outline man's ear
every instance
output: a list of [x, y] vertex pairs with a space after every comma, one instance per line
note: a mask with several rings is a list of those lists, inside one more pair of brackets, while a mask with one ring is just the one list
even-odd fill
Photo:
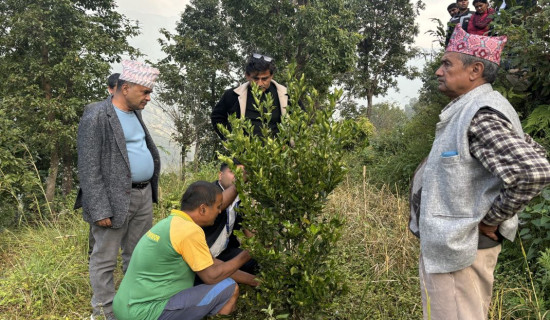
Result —
[[126, 95], [128, 91], [129, 87], [128, 83], [124, 83], [123, 85], [122, 83], [121, 89], [122, 90], [120, 90], [122, 94]]
[[470, 75], [470, 80], [474, 81], [478, 79], [483, 78], [484, 65], [480, 62], [475, 62], [470, 66], [471, 70]]
[[206, 206], [205, 204], [201, 204], [199, 207], [199, 212], [202, 216], [203, 215], [206, 213]]

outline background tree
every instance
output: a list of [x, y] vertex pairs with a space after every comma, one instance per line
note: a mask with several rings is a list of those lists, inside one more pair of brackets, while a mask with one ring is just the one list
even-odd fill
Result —
[[282, 68], [292, 62], [296, 63], [295, 73], [298, 78], [304, 73], [307, 83], [322, 93], [326, 93], [337, 75], [348, 71], [352, 68], [356, 58], [355, 48], [360, 36], [356, 33], [354, 16], [344, 0], [284, 0], [280, 1], [262, 0], [222, 0], [223, 6], [230, 18], [230, 25], [238, 35], [238, 43], [245, 55], [256, 52], [272, 56], [275, 60], [278, 67]]
[[401, 127], [408, 121], [407, 117], [403, 109], [401, 109], [398, 105], [391, 103], [386, 102], [384, 103], [380, 103], [373, 105], [370, 120], [376, 129], [379, 134], [383, 135], [388, 132], [396, 128]]
[[494, 31], [500, 34], [505, 34], [509, 37], [502, 58], [501, 64], [505, 72], [501, 72], [497, 87], [510, 99], [522, 118], [526, 118], [525, 129], [544, 143], [545, 147], [550, 148], [550, 51], [548, 47], [550, 42], [550, 0], [541, 0], [538, 6], [516, 7], [501, 11], [494, 22]]
[[369, 1], [355, 0], [348, 0], [349, 7], [354, 13], [354, 18], [358, 24], [358, 29], [362, 39], [357, 46], [358, 61], [356, 67], [343, 78], [346, 88], [355, 97], [367, 99], [367, 117], [371, 117], [373, 104], [372, 97], [385, 95], [390, 88], [398, 89], [397, 84], [397, 77], [402, 76], [412, 79], [418, 75], [417, 68], [406, 65], [408, 61], [419, 54], [419, 50], [413, 47], [415, 37], [418, 33], [418, 25], [414, 22], [420, 11], [424, 6], [420, 0], [412, 4], [410, 0], [373, 0]]
[[74, 172], [76, 131], [80, 113], [85, 104], [106, 97], [105, 79], [109, 72], [109, 64], [120, 60], [120, 54], [136, 52], [126, 43], [126, 38], [137, 34], [137, 26], [133, 25], [121, 15], [114, 11], [115, 5], [111, 0], [92, 1], [86, 0], [5, 0], [0, 3], [0, 93], [3, 98], [0, 106], [12, 123], [21, 133], [20, 140], [26, 143], [42, 175], [47, 177], [45, 192], [47, 202], [54, 199], [60, 169], [61, 167], [65, 194], [71, 191]]
[[[378, 185], [390, 185], [393, 189], [405, 194], [408, 190], [411, 176], [419, 163], [428, 155], [433, 141], [436, 124], [439, 120], [438, 114], [450, 100], [438, 91], [438, 83], [434, 73], [440, 65], [439, 61], [442, 51], [433, 55], [437, 57], [426, 64], [421, 76], [423, 83], [418, 99], [409, 107], [413, 113], [408, 116], [400, 110], [405, 118], [397, 122], [395, 126], [390, 125], [385, 127], [386, 129], [382, 135], [378, 130], [371, 140], [371, 152], [361, 155], [362, 162], [367, 165], [371, 181]], [[377, 117], [375, 108], [373, 108], [373, 118]]]
[[2, 226], [13, 224], [23, 217], [25, 208], [24, 203], [32, 203], [33, 199], [33, 193], [39, 193], [40, 189], [40, 183], [32, 167], [32, 161], [26, 146], [21, 142], [22, 130], [14, 123], [13, 119], [8, 118], [0, 100], [0, 142], [1, 147], [0, 150], [0, 199], [0, 231]]
[[157, 94], [158, 99], [166, 108], [170, 109], [169, 114], [175, 124], [176, 132], [173, 138], [180, 145], [183, 159], [192, 146], [195, 146], [195, 161], [210, 161], [214, 159], [215, 151], [219, 145], [219, 139], [214, 132], [210, 120], [210, 114], [214, 106], [222, 95], [224, 90], [232, 84], [236, 83], [235, 76], [242, 73], [240, 65], [241, 58], [236, 43], [235, 35], [227, 23], [227, 18], [221, 9], [219, 0], [193, 0], [185, 9], [176, 27], [176, 33], [173, 34], [166, 30], [160, 30], [165, 38], [159, 40], [166, 57], [159, 62], [158, 66], [161, 70], [161, 78], [162, 85]]

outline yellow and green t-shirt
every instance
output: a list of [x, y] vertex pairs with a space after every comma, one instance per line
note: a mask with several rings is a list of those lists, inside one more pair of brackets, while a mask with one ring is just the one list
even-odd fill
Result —
[[171, 215], [159, 222], [141, 238], [135, 248], [128, 268], [113, 302], [113, 310], [118, 320], [149, 319], [158, 319], [170, 298], [179, 292], [193, 286], [195, 277], [195, 272], [203, 270], [213, 264], [213, 260], [206, 242], [204, 232], [186, 213], [174, 209]]

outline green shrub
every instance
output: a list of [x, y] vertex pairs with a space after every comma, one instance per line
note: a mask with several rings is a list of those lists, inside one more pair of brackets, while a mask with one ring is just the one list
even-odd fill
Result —
[[[232, 132], [222, 127], [223, 133], [228, 139], [224, 143], [232, 157], [223, 157], [237, 173], [237, 186], [241, 199], [240, 211], [244, 218], [243, 227], [255, 231], [255, 237], [243, 239], [243, 247], [249, 249], [260, 266], [259, 278], [262, 283], [258, 288], [253, 307], [261, 320], [267, 317], [287, 317], [291, 319], [327, 319], [326, 312], [335, 298], [345, 290], [341, 274], [337, 272], [336, 262], [332, 253], [339, 238], [342, 222], [337, 214], [330, 217], [322, 215], [329, 195], [344, 177], [343, 149], [353, 138], [352, 129], [353, 125], [347, 122], [337, 122], [332, 116], [340, 93], [330, 94], [326, 97], [319, 97], [314, 89], [306, 89], [303, 78], [299, 81], [290, 82], [289, 91], [291, 103], [288, 108], [290, 115], [279, 124], [280, 134], [273, 136], [265, 124], [269, 121], [274, 101], [269, 97], [266, 102], [259, 103], [260, 93], [256, 85], [252, 91], [264, 124], [261, 136], [248, 135], [252, 130], [251, 121], [230, 117]], [[243, 173], [231, 165], [233, 156], [245, 166], [247, 182], [243, 182]], [[303, 109], [296, 104], [300, 99], [303, 103]]]
[[4, 226], [13, 226], [23, 220], [30, 218], [35, 218], [32, 213], [36, 213], [39, 208], [38, 200], [34, 197], [34, 194], [40, 194], [41, 183], [34, 166], [32, 157], [26, 145], [22, 142], [21, 137], [22, 133], [12, 120], [8, 118], [0, 101], [0, 137], [0, 182], [0, 225], [0, 229]]
[[539, 253], [550, 247], [550, 187], [547, 187], [542, 191], [541, 196], [530, 203], [519, 215], [519, 217], [522, 223], [519, 233], [526, 249], [527, 260], [531, 262], [535, 262], [539, 255]]

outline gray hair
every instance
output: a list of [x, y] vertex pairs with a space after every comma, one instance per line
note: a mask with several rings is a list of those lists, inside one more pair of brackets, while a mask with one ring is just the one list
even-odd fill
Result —
[[487, 60], [467, 54], [460, 54], [460, 60], [462, 61], [464, 68], [465, 68], [475, 63], [479, 62], [483, 64], [484, 68], [482, 75], [483, 79], [488, 83], [493, 83], [496, 79], [499, 67], [497, 64]]

